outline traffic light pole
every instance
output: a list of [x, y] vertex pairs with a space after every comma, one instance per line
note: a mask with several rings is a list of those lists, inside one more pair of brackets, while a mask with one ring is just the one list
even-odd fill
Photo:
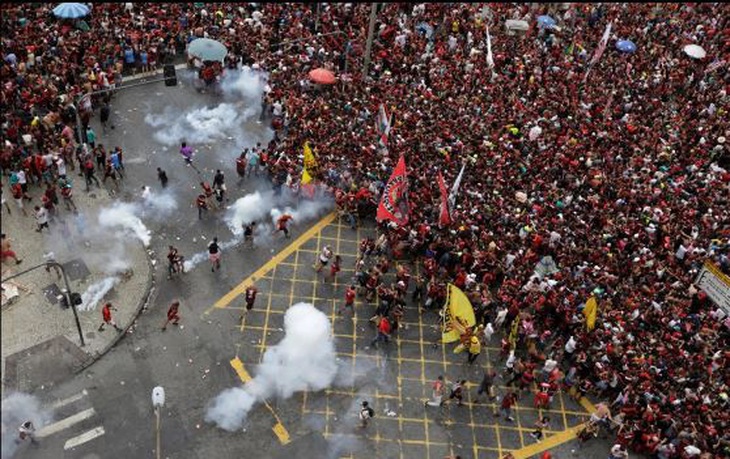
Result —
[[71, 296], [71, 289], [63, 266], [55, 261], [51, 260], [39, 265], [27, 269], [11, 276], [3, 277], [3, 282], [8, 281], [40, 268], [45, 268], [48, 270], [51, 268], [55, 268], [61, 271], [65, 287], [65, 296], [67, 303], [72, 309], [79, 337], [81, 343], [81, 347], [85, 347], [85, 343], [76, 306], [73, 302]]

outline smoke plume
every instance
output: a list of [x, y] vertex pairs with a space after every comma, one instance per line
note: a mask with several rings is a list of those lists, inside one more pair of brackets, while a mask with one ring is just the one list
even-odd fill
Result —
[[111, 289], [119, 283], [121, 279], [115, 276], [110, 276], [88, 287], [86, 291], [81, 296], [82, 300], [82, 304], [78, 306], [78, 310], [83, 311], [87, 311], [94, 310], [99, 303]]
[[13, 392], [2, 399], [2, 406], [1, 410], [2, 416], [2, 459], [9, 459], [15, 452], [18, 446], [15, 441], [18, 437], [18, 429], [25, 421], [31, 421], [37, 430], [53, 421], [51, 411], [42, 408], [39, 399], [29, 394], [18, 392]]
[[265, 351], [262, 363], [257, 369], [254, 379], [241, 388], [234, 388], [225, 390], [209, 403], [205, 418], [206, 422], [214, 423], [220, 428], [231, 431], [240, 429], [248, 413], [256, 403], [272, 396], [285, 399], [300, 391], [320, 391], [330, 386], [335, 379], [338, 369], [336, 358], [331, 325], [326, 315], [310, 304], [298, 303], [287, 310], [284, 320], [285, 335], [281, 342]]

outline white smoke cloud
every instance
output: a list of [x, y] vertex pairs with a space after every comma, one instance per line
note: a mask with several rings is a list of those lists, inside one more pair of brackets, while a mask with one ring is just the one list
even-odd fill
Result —
[[255, 404], [269, 397], [274, 396], [284, 399], [299, 391], [320, 391], [330, 386], [335, 379], [338, 369], [335, 353], [331, 323], [325, 314], [310, 304], [298, 303], [287, 309], [284, 320], [285, 335], [280, 343], [266, 350], [262, 363], [257, 369], [254, 379], [241, 388], [226, 389], [208, 404], [205, 418], [206, 422], [214, 423], [224, 430], [232, 431], [240, 429], [246, 417]]
[[143, 243], [145, 247], [149, 246], [151, 239], [151, 232], [136, 214], [140, 212], [139, 204], [118, 202], [109, 207], [101, 209], [98, 218], [99, 224], [103, 227], [111, 229], [123, 229], [135, 235]]
[[[168, 147], [178, 146], [184, 141], [198, 149], [204, 144], [213, 144], [213, 152], [226, 156], [237, 155], [242, 148], [252, 146], [265, 139], [255, 138], [245, 128], [245, 124], [261, 114], [261, 100], [268, 77], [265, 73], [248, 69], [227, 71], [221, 83], [224, 101], [213, 107], [201, 107], [193, 108], [182, 113], [168, 107], [159, 114], [148, 113], [145, 117], [145, 122], [158, 131], [153, 135], [156, 141]], [[273, 135], [273, 131], [266, 129], [264, 137]], [[233, 147], [226, 141], [233, 143]]]
[[38, 430], [52, 421], [52, 413], [42, 407], [38, 398], [29, 394], [18, 392], [13, 392], [2, 399], [1, 415], [2, 421], [2, 459], [8, 459], [13, 456], [18, 446], [15, 441], [18, 437], [18, 429], [25, 421], [31, 421], [36, 429]]
[[87, 311], [94, 310], [99, 303], [113, 287], [117, 285], [122, 280], [118, 277], [112, 275], [111, 277], [107, 277], [96, 283], [89, 286], [81, 296], [82, 300], [82, 304], [78, 306], [78, 310], [83, 311]]
[[[169, 217], [178, 207], [176, 199], [172, 192], [168, 188], [159, 192], [151, 189], [152, 188], [146, 186], [142, 194], [142, 203], [145, 214], [159, 219]], [[151, 214], [147, 213], [147, 210], [151, 211]]]

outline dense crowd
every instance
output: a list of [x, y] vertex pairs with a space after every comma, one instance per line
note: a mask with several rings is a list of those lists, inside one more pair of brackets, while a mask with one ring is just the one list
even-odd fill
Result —
[[[425, 302], [440, 305], [449, 281], [466, 290], [482, 323], [509, 328], [519, 316], [519, 326], [516, 350], [518, 375], [535, 374], [554, 360], [560, 382], [609, 401], [615, 415], [619, 441], [634, 450], [659, 457], [726, 457], [730, 452], [729, 350], [730, 326], [727, 315], [691, 284], [706, 259], [730, 274], [730, 162], [728, 158], [728, 82], [728, 20], [721, 4], [677, 4], [545, 5], [533, 10], [526, 4], [385, 4], [378, 11], [368, 76], [361, 76], [370, 12], [370, 4], [247, 4], [204, 4], [204, 8], [175, 4], [94, 4], [87, 32], [76, 30], [73, 23], [53, 19], [49, 5], [22, 4], [2, 5], [2, 169], [4, 173], [35, 152], [57, 151], [71, 167], [75, 159], [72, 104], [76, 95], [119, 82], [125, 72], [147, 70], [184, 54], [185, 44], [195, 37], [217, 38], [229, 47], [226, 68], [248, 65], [270, 74], [266, 101], [287, 133], [274, 140], [263, 157], [274, 180], [294, 186], [300, 181], [302, 145], [309, 140], [319, 164], [314, 178], [336, 189], [343, 213], [369, 218], [400, 154], [408, 166], [410, 219], [405, 227], [383, 223], [380, 250], [399, 258], [411, 256], [423, 263]], [[452, 184], [463, 163], [466, 167], [450, 225], [439, 225], [438, 171]], [[381, 103], [394, 115], [387, 151], [379, 147], [375, 116]], [[341, 77], [336, 86], [314, 87], [306, 77], [311, 68], [329, 68]], [[599, 306], [597, 328], [588, 332], [581, 310], [589, 297], [596, 296]], [[583, 81], [605, 27], [614, 21], [608, 48]], [[523, 19], [532, 26], [525, 34], [508, 34], [503, 25], [506, 19]], [[620, 53], [613, 47], [617, 39], [631, 39], [639, 47], [634, 54]], [[692, 59], [683, 52], [684, 44], [701, 44], [708, 58]], [[535, 17], [548, 13], [558, 21], [558, 29], [538, 28]], [[485, 25], [489, 25], [494, 66], [487, 61]], [[556, 272], [535, 269], [550, 256]]]

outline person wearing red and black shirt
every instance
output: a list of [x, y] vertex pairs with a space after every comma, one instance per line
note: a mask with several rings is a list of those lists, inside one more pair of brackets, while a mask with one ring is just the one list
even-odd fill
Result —
[[342, 314], [343, 310], [349, 307], [354, 316], [354, 304], [356, 296], [356, 285], [349, 285], [345, 293], [345, 303], [343, 307], [338, 310], [338, 314]]
[[387, 317], [383, 316], [380, 320], [378, 324], [377, 333], [376, 337], [371, 341], [371, 347], [377, 348], [378, 342], [383, 342], [387, 344], [389, 341], [391, 330], [391, 325]]
[[245, 309], [242, 313], [241, 318], [242, 322], [244, 318], [248, 313], [249, 311], [253, 309], [254, 304], [257, 294], [257, 289], [254, 284], [250, 284], [252, 285], [247, 286], [245, 292]]
[[180, 317], [179, 312], [180, 301], [174, 301], [170, 306], [167, 312], [167, 317], [165, 323], [163, 324], [162, 331], [165, 331], [168, 323], [171, 323], [176, 326], [179, 324]]
[[112, 317], [111, 311], [117, 308], [112, 307], [111, 303], [106, 303], [102, 309], [102, 313], [103, 321], [98, 330], [100, 332], [104, 330], [104, 325], [111, 325], [115, 328], [117, 332], [122, 332], [122, 330], [115, 322]]

